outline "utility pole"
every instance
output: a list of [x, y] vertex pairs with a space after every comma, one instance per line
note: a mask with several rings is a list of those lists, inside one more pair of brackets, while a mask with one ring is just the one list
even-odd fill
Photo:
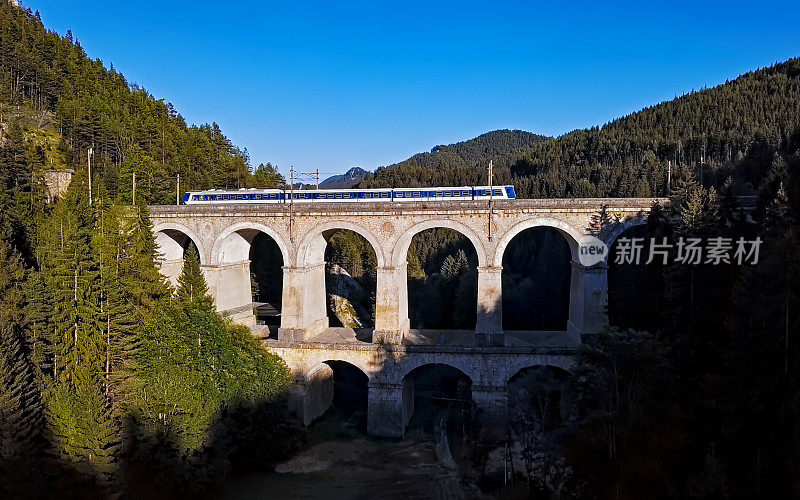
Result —
[[93, 152], [93, 148], [91, 146], [87, 151], [88, 176], [88, 186], [89, 200], [88, 202], [91, 207], [92, 204], [92, 184], [91, 161], [91, 157]]
[[490, 242], [492, 239], [492, 223], [493, 201], [493, 161], [490, 159], [488, 169], [488, 179], [490, 195], [489, 198], [489, 219], [488, 236]]
[[293, 230], [293, 198], [294, 176], [294, 170], [293, 166], [290, 166], [290, 211], [289, 228], [290, 242], [294, 242], [293, 235], [294, 237]]
[[667, 188], [667, 196], [669, 196], [671, 188], [671, 161], [668, 161], [668, 169]]
[[133, 172], [132, 177], [132, 204], [135, 205], [136, 203], [136, 172]]
[[180, 205], [180, 174], [177, 174], [176, 196], [176, 205]]
[[700, 162], [699, 166], [700, 174], [700, 184], [702, 187], [703, 181], [703, 170], [704, 154], [701, 154]]
[[316, 189], [319, 190], [319, 169], [316, 169]]

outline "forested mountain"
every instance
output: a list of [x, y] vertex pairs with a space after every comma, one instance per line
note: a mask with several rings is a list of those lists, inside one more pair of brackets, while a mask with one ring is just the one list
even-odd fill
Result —
[[[229, 142], [216, 125], [190, 126], [170, 107], [125, 80], [122, 75], [88, 58], [71, 34], [63, 38], [44, 29], [38, 15], [0, 0], [0, 498], [15, 498], [63, 496], [89, 498], [111, 496], [152, 497], [154, 492], [185, 491], [187, 483], [200, 490], [231, 465], [230, 460], [263, 460], [297, 439], [294, 422], [286, 420], [282, 397], [290, 381], [287, 367], [278, 357], [267, 353], [250, 331], [222, 318], [203, 292], [205, 285], [198, 261], [190, 255], [177, 289], [170, 287], [158, 271], [157, 254], [146, 204], [174, 201], [176, 176], [180, 174], [186, 188], [281, 183], [281, 177], [271, 165], [262, 165], [251, 177], [246, 156]], [[57, 203], [48, 202], [43, 173], [47, 169], [74, 169], [70, 187]], [[92, 194], [89, 198], [86, 149], [93, 146]], [[135, 204], [131, 198], [132, 173], [140, 180]], [[255, 428], [250, 423], [267, 419], [278, 425]]]
[[[457, 145], [438, 148], [400, 163], [379, 169], [360, 184], [364, 186], [390, 186], [394, 183], [421, 185], [472, 183], [486, 182], [486, 166], [490, 158], [495, 160], [495, 184], [514, 183], [520, 197], [564, 197], [649, 196], [666, 194], [668, 161], [677, 169], [688, 168], [707, 186], [720, 186], [730, 177], [734, 191], [741, 194], [754, 194], [776, 153], [800, 127], [800, 58], [791, 60], [746, 74], [713, 88], [696, 91], [615, 120], [601, 127], [575, 131], [551, 140], [536, 140], [523, 132], [497, 131]], [[531, 139], [531, 144], [525, 144], [525, 137]]]
[[[0, 5], [0, 121], [2, 125], [2, 139], [6, 145], [19, 148], [35, 169], [58, 167], [85, 167], [88, 148], [93, 147], [93, 168], [97, 179], [111, 195], [130, 191], [132, 173], [137, 172], [139, 193], [150, 203], [168, 203], [175, 199], [176, 176], [181, 175], [182, 186], [188, 189], [198, 188], [247, 187], [252, 185], [246, 152], [235, 147], [216, 124], [188, 125], [171, 104], [154, 97], [135, 83], [129, 82], [111, 66], [105, 67], [102, 61], [89, 58], [71, 32], [63, 37], [44, 28], [38, 13], [32, 14], [4, 1]], [[55, 163], [44, 144], [17, 144], [24, 138], [11, 135], [10, 129], [15, 123], [22, 127], [26, 141], [35, 129], [51, 130], [46, 138], [64, 157], [64, 161]]]
[[[159, 273], [146, 203], [172, 202], [178, 173], [187, 188], [283, 185], [277, 167], [264, 163], [251, 175], [245, 153], [233, 146], [216, 125], [189, 126], [174, 110], [86, 55], [73, 37], [47, 32], [37, 15], [0, 0], [0, 498], [209, 496], [209, 487], [229, 472], [267, 465], [296, 447], [303, 433], [286, 415], [285, 391], [293, 379], [283, 361], [267, 352], [247, 329], [231, 324], [213, 309], [196, 253], [188, 247], [178, 287], [170, 287]], [[513, 182], [522, 196], [612, 196], [664, 194], [667, 161], [675, 165], [670, 206], [656, 206], [643, 233], [675, 242], [690, 238], [762, 238], [761, 261], [752, 265], [673, 262], [640, 270], [609, 265], [609, 317], [616, 326], [584, 345], [568, 383], [576, 387], [567, 412], [540, 411], [554, 391], [530, 392], [533, 411], [514, 416], [530, 438], [523, 445], [528, 489], [509, 496], [628, 498], [796, 497], [800, 488], [797, 465], [800, 460], [800, 345], [794, 334], [800, 327], [798, 240], [800, 204], [800, 61], [792, 60], [596, 127], [552, 139], [520, 131], [496, 131], [456, 145], [442, 146], [364, 178], [362, 186], [455, 185], [485, 182], [487, 161], [495, 161], [496, 183]], [[468, 239], [449, 230], [431, 229], [412, 240], [408, 256], [409, 300], [412, 325], [427, 328], [472, 328], [476, 318], [477, 262]], [[564, 328], [572, 265], [566, 243], [556, 231], [537, 227], [510, 244], [503, 265], [504, 322], [508, 329], [534, 329]], [[342, 267], [366, 289], [375, 289], [377, 258], [366, 239], [338, 232], [326, 250], [326, 261]], [[76, 170], [69, 191], [55, 203], [47, 203], [41, 172], [51, 168]], [[745, 218], [739, 217], [734, 197], [719, 198], [716, 187], [731, 193], [758, 193], [760, 202]], [[251, 269], [279, 291], [281, 265], [261, 273], [258, 262]], [[94, 146], [93, 197], [89, 199], [85, 149]], [[253, 292], [275, 302], [280, 295], [257, 281]], [[134, 171], [140, 183], [135, 204], [129, 189]], [[575, 481], [561, 492], [551, 490], [568, 476]], [[559, 241], [565, 257], [552, 254]], [[363, 298], [374, 311], [374, 295]]]
[[369, 173], [360, 167], [353, 167], [343, 174], [329, 177], [320, 183], [320, 187], [326, 189], [344, 189], [353, 187], [365, 177]]
[[508, 169], [518, 157], [534, 145], [550, 138], [519, 130], [499, 130], [483, 134], [470, 140], [450, 145], [434, 147], [430, 152], [417, 154], [402, 162], [378, 169], [374, 174], [367, 175], [358, 187], [402, 187], [471, 185], [485, 182], [489, 160], [493, 160], [495, 167]]

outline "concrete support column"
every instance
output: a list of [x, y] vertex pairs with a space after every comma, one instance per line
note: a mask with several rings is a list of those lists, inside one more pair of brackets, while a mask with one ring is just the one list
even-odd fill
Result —
[[250, 260], [220, 264], [212, 266], [200, 266], [208, 285], [210, 295], [216, 305], [216, 309], [238, 323], [248, 326], [255, 325], [255, 316], [253, 311], [250, 269]]
[[278, 334], [280, 340], [293, 341], [304, 341], [324, 331], [328, 326], [326, 302], [325, 261], [302, 267], [283, 266], [283, 281], [281, 323]]
[[383, 267], [377, 269], [376, 298], [375, 325], [373, 336], [373, 343], [396, 344], [401, 344], [404, 336], [409, 331], [407, 273], [407, 262], [397, 267]]
[[298, 378], [296, 382], [290, 389], [288, 404], [289, 410], [296, 414], [305, 427], [310, 425], [314, 420], [323, 415], [332, 404], [334, 396], [334, 388], [333, 371], [328, 365], [322, 364], [310, 373]]
[[478, 267], [477, 304], [477, 314], [476, 333], [486, 335], [487, 340], [502, 333], [502, 266], [492, 266], [490, 267]]
[[572, 262], [568, 331], [580, 335], [590, 335], [600, 333], [608, 324], [607, 307], [608, 295], [607, 270], [606, 264], [602, 263], [589, 267], [584, 266], [578, 262]]
[[413, 381], [405, 380], [401, 383], [390, 383], [370, 382], [368, 388], [368, 415], [367, 430], [369, 435], [385, 437], [402, 437], [413, 413]]
[[505, 435], [508, 426], [507, 391], [505, 386], [472, 385], [472, 398], [475, 403], [478, 410], [478, 422], [480, 426], [480, 432], [482, 436], [495, 439], [502, 439]]

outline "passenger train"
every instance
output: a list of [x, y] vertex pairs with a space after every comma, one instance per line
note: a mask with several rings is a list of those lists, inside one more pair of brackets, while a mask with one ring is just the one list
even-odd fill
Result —
[[412, 202], [416, 201], [433, 202], [446, 201], [503, 200], [516, 198], [514, 186], [472, 186], [450, 187], [356, 189], [287, 190], [283, 189], [254, 189], [192, 191], [184, 194], [183, 204], [248, 204], [271, 203], [315, 203], [390, 202]]

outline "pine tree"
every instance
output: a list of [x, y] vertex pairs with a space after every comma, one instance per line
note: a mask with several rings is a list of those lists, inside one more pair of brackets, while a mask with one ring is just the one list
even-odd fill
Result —
[[107, 317], [104, 313], [104, 297], [103, 266], [97, 215], [85, 196], [85, 188], [80, 178], [73, 182], [67, 194], [58, 204], [51, 218], [43, 228], [41, 239], [42, 271], [49, 294], [53, 299], [51, 329], [48, 333], [48, 345], [53, 367], [53, 381], [49, 384], [47, 413], [53, 449], [64, 461], [75, 464], [80, 470], [95, 478], [101, 485], [108, 486], [114, 479], [119, 440], [117, 425], [113, 418], [104, 378], [108, 350], [107, 335]]
[[183, 303], [190, 304], [198, 304], [211, 307], [211, 300], [208, 294], [208, 288], [200, 267], [200, 262], [194, 247], [190, 247], [185, 256], [184, 261], [184, 266], [178, 280], [177, 296]]
[[42, 411], [40, 391], [37, 381], [37, 371], [34, 365], [24, 323], [24, 298], [22, 283], [25, 273], [18, 259], [10, 253], [0, 240], [0, 494], [16, 487], [11, 481], [24, 479], [41, 449], [39, 438], [41, 429]]

